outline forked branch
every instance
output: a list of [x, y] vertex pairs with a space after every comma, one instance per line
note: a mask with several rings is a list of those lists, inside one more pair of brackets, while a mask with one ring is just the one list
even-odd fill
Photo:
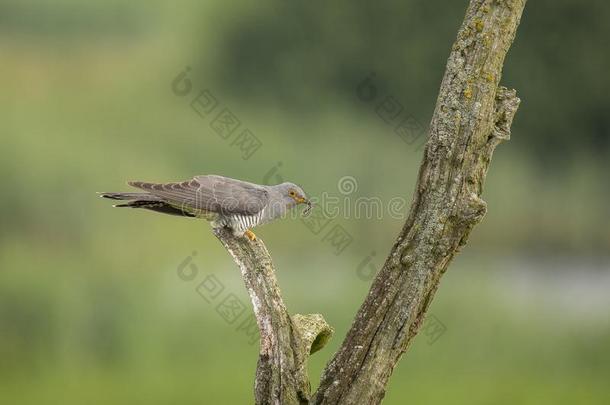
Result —
[[441, 277], [455, 255], [466, 242], [471, 230], [485, 215], [487, 207], [481, 196], [486, 175], [494, 149], [500, 142], [509, 138], [511, 123], [519, 104], [515, 91], [499, 86], [505, 56], [513, 41], [526, 0], [470, 0], [466, 15], [450, 54], [433, 117], [409, 216], [384, 265], [375, 279], [340, 348], [325, 369], [317, 392], [310, 398], [306, 367], [306, 360], [312, 341], [324, 341], [333, 332], [320, 316], [290, 317], [286, 311], [274, 276], [270, 257], [262, 242], [234, 238], [224, 230], [216, 233], [240, 267], [253, 304], [261, 334], [261, 347], [255, 387], [257, 404], [287, 404], [311, 402], [317, 404], [378, 404], [383, 399], [388, 379], [401, 356], [407, 349], [422, 324]]

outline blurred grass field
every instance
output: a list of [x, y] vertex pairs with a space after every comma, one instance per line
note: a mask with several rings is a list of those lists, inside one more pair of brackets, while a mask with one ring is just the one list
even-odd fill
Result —
[[[259, 9], [242, 1], [231, 5], [182, 1], [172, 6], [157, 2], [13, 2], [0, 6], [0, 179], [4, 191], [0, 204], [0, 404], [251, 403], [257, 348], [197, 293], [196, 287], [210, 273], [250, 308], [237, 268], [202, 222], [143, 212], [114, 210], [94, 192], [125, 190], [125, 180], [174, 181], [209, 172], [261, 183], [279, 163], [281, 177], [303, 185], [310, 195], [337, 194], [337, 180], [351, 175], [359, 182], [355, 196], [382, 198], [411, 195], [421, 155], [395, 135], [370, 106], [357, 105], [357, 96], [340, 92], [319, 93], [315, 108], [294, 111], [289, 103], [253, 93], [243, 98], [219, 79], [217, 60], [226, 51], [221, 40], [228, 26], [240, 26]], [[547, 167], [526, 151], [537, 132], [523, 124], [495, 154], [484, 193], [489, 212], [446, 275], [430, 312], [446, 326], [446, 332], [432, 345], [421, 335], [394, 372], [384, 404], [442, 404], [610, 404], [610, 294], [610, 225], [608, 210], [607, 162], [576, 146]], [[340, 343], [369, 285], [356, 275], [359, 264], [374, 250], [373, 266], [379, 266], [405, 220], [385, 217], [381, 220], [336, 219], [353, 237], [353, 243], [340, 254], [296, 219], [268, 225], [257, 232], [272, 252], [287, 305], [293, 313], [323, 313], [336, 332], [331, 344], [311, 358], [311, 382], [315, 387], [323, 366]], [[193, 88], [209, 90], [262, 140], [262, 148], [245, 161], [237, 149], [210, 130], [210, 119], [201, 119], [189, 106], [189, 100], [172, 94], [171, 80], [187, 66], [193, 66]], [[198, 276], [191, 282], [179, 278], [177, 268], [194, 250]], [[427, 104], [418, 120], [428, 122], [437, 89], [424, 88]], [[286, 67], [298, 83], [301, 65]], [[525, 97], [521, 110], [533, 108]], [[445, 55], [451, 43], [440, 44]]]

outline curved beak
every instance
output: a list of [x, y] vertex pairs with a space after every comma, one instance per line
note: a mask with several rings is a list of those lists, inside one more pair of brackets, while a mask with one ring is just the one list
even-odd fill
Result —
[[307, 207], [303, 210], [302, 215], [303, 216], [308, 216], [312, 208], [312, 202], [308, 199], [299, 195], [292, 197], [297, 204], [301, 204], [303, 203], [307, 205]]

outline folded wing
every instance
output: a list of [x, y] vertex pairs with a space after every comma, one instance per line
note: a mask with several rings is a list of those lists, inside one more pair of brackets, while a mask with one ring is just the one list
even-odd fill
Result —
[[184, 182], [168, 183], [151, 183], [135, 181], [127, 183], [132, 186], [146, 191], [155, 196], [159, 197], [168, 203], [185, 211], [196, 212], [211, 212], [226, 215], [254, 215], [260, 212], [267, 204], [269, 199], [268, 192], [261, 186], [255, 184], [213, 175], [203, 175]]

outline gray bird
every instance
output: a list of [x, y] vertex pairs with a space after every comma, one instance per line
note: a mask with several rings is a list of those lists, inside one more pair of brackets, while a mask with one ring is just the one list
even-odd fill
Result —
[[124, 200], [128, 202], [114, 205], [116, 207], [141, 208], [172, 215], [176, 215], [207, 219], [214, 228], [229, 227], [235, 236], [246, 236], [251, 240], [257, 239], [250, 228], [270, 222], [281, 217], [298, 204], [305, 204], [304, 216], [308, 214], [312, 205], [300, 186], [288, 182], [271, 186], [256, 184], [216, 175], [201, 175], [187, 181], [172, 183], [151, 183], [136, 181], [127, 183], [145, 192], [134, 192], [100, 193], [101, 197], [117, 200]]

